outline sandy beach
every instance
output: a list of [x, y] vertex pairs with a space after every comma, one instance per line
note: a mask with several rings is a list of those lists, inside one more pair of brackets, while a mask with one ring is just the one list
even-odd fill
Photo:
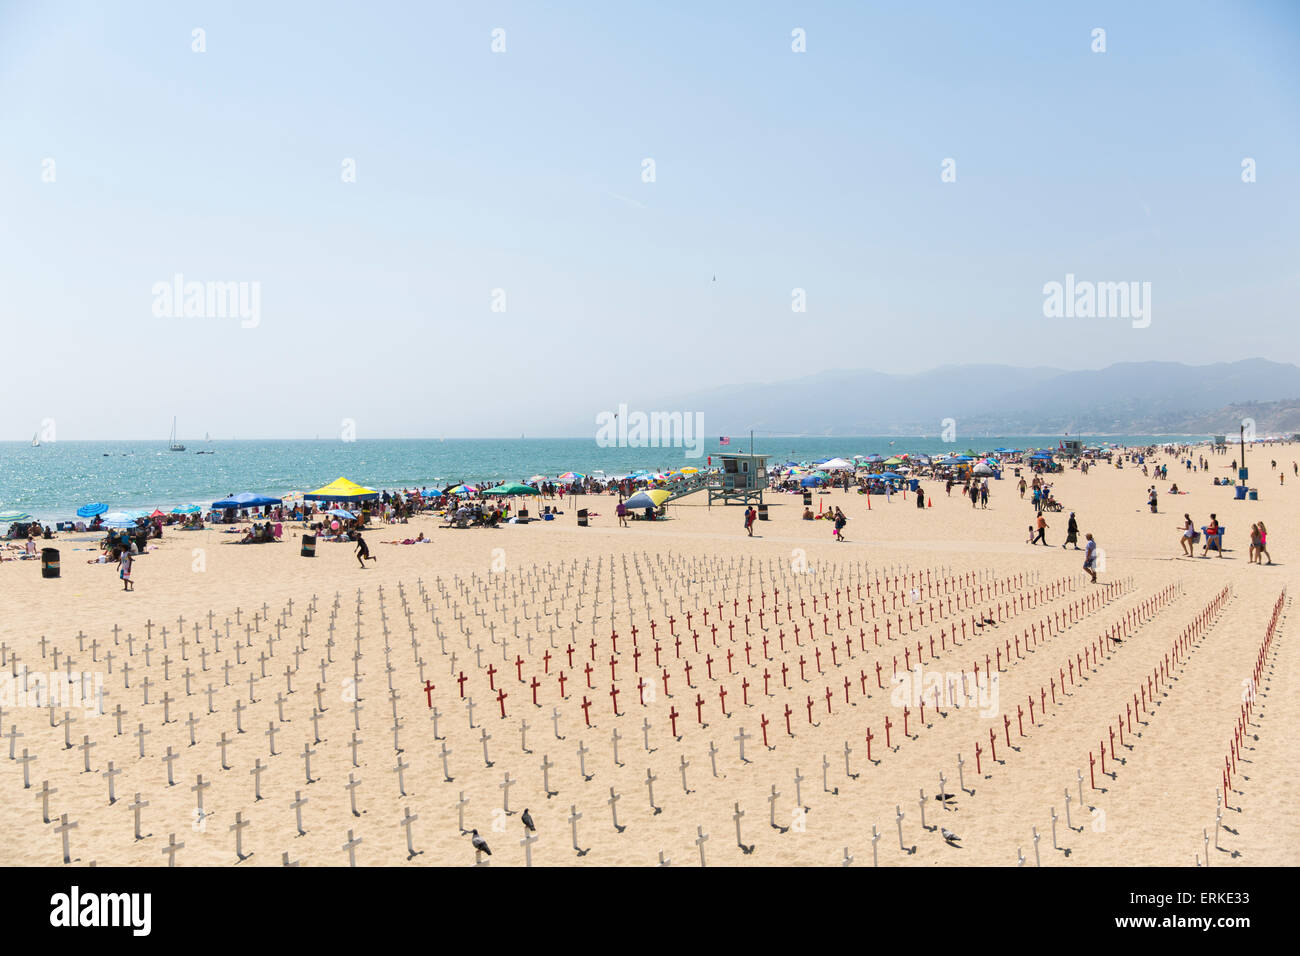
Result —
[[[297, 527], [278, 545], [237, 546], [216, 530], [170, 533], [135, 564], [136, 591], [124, 594], [113, 565], [90, 565], [97, 535], [60, 534], [61, 577], [43, 580], [37, 561], [0, 563], [7, 613], [0, 629], [9, 694], [0, 704], [3, 862], [12, 865], [61, 865], [64, 815], [72, 865], [164, 866], [173, 835], [176, 866], [347, 865], [472, 865], [469, 831], [477, 828], [500, 865], [634, 865], [781, 865], [1004, 865], [1193, 865], [1209, 851], [1211, 866], [1296, 865], [1300, 840], [1284, 794], [1300, 763], [1289, 729], [1297, 718], [1297, 666], [1290, 621], [1300, 478], [1281, 484], [1267, 457], [1290, 469], [1295, 445], [1251, 452], [1260, 501], [1236, 501], [1210, 475], [1230, 473], [1221, 455], [1210, 473], [1169, 472], [1186, 494], [1160, 494], [1160, 514], [1149, 514], [1141, 470], [1104, 466], [1052, 476], [1064, 512], [1048, 514], [1047, 548], [1026, 543], [1032, 512], [1010, 478], [994, 482], [987, 511], [924, 481], [930, 507], [837, 491], [813, 497], [848, 514], [845, 543], [833, 543], [828, 521], [802, 521], [798, 495], [769, 495], [770, 519], [745, 536], [741, 508], [707, 507], [701, 494], [668, 506], [669, 521], [617, 527], [612, 496], [567, 500], [557, 521], [451, 531], [430, 517], [368, 531], [371, 563], [361, 571], [351, 545], [319, 543], [315, 559], [300, 557]], [[993, 667], [984, 702], [903, 708], [889, 684], [896, 667], [972, 681], [989, 656]], [[87, 673], [102, 679], [105, 713], [20, 700], [20, 668], [30, 674]], [[1216, 837], [1216, 797], [1250, 677], [1276, 601], [1288, 589]], [[1202, 526], [1215, 511], [1226, 528], [1226, 556], [1181, 558], [1178, 540], [1184, 511]], [[1070, 510], [1103, 551], [1099, 585], [1081, 571], [1082, 553], [1060, 547]], [[1274, 566], [1247, 564], [1248, 525], [1265, 520]], [[523, 847], [525, 807], [536, 824], [535, 842]], [[389, 544], [423, 531], [432, 544]], [[577, 507], [591, 510], [591, 527], [576, 527]], [[1089, 768], [1105, 740], [1105, 768]]]

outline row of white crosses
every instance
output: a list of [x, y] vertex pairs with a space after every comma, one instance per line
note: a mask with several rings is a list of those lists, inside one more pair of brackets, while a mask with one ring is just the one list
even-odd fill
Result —
[[[253, 804], [262, 801], [262, 776], [286, 750], [275, 738], [287, 732], [285, 706], [296, 692], [294, 680], [302, 670], [312, 674], [303, 658], [317, 601], [313, 595], [290, 652], [276, 645], [287, 640], [294, 601], [290, 600], [273, 621], [265, 604], [245, 625], [242, 609], [236, 609], [234, 622], [216, 623], [214, 612], [208, 612], [207, 629], [195, 621], [192, 638], [183, 617], [176, 622], [180, 639], [147, 620], [144, 641], [116, 626], [112, 643], [90, 640], [91, 664], [102, 664], [111, 680], [122, 679], [120, 691], [113, 682], [104, 688], [98, 704], [115, 737], [134, 737], [136, 742], [130, 773], [147, 775], [147, 770], [136, 765], [155, 755], [147, 743], [152, 734], [185, 732], [159, 756], [167, 787], [179, 786], [176, 764], [206, 742], [217, 751], [217, 778], [237, 769], [230, 754], [244, 733], [257, 736], [245, 713], [259, 704], [277, 718], [266, 722], [267, 762], [258, 754], [249, 769]], [[337, 594], [318, 682], [312, 695], [311, 734], [301, 753], [305, 782], [316, 783], [310, 762], [322, 740], [320, 726], [335, 646], [334, 633], [339, 601]], [[213, 811], [210, 798], [205, 806], [205, 794], [213, 785], [213, 771], [194, 777], [194, 830], [204, 832]], [[219, 739], [203, 741], [202, 717], [228, 709], [235, 721], [235, 736], [224, 730]], [[237, 862], [249, 858], [244, 846], [244, 832], [251, 824], [247, 809], [240, 809], [230, 827]], [[284, 687], [273, 698], [259, 686], [276, 678], [270, 666], [278, 655], [292, 658], [283, 671]], [[130, 804], [135, 840], [148, 839], [140, 814], [152, 804], [138, 792]], [[51, 706], [50, 726], [64, 729], [65, 750], [73, 749], [72, 726], [79, 719], [69, 710], [60, 718]], [[118, 778], [125, 770], [110, 760], [103, 772], [110, 807], [118, 802]], [[84, 733], [79, 750], [82, 773], [100, 772], [91, 762], [98, 742]], [[51, 821], [50, 799], [61, 791], [46, 778], [38, 792], [44, 820]], [[72, 862], [68, 833], [80, 825], [63, 814], [56, 832], [62, 837], [65, 862]], [[361, 637], [359, 596], [356, 645], [353, 660], [353, 686], [360, 687]], [[171, 866], [185, 845], [173, 831], [162, 851]], [[308, 800], [299, 789], [292, 804], [298, 834], [305, 834], [302, 814]], [[394, 746], [397, 751], [397, 791], [404, 792], [403, 771], [410, 767], [402, 758], [394, 719]], [[70, 673], [76, 661], [45, 639], [38, 643], [43, 655], [62, 655]], [[28, 748], [21, 757], [26, 787], [32, 787], [31, 765], [38, 757]], [[386, 659], [395, 717], [397, 692], [387, 646]], [[402, 820], [412, 857], [410, 826], [416, 818], [407, 808]], [[246, 682], [231, 674], [238, 665], [253, 663]], [[25, 734], [15, 723], [8, 735], [12, 748]], [[19, 658], [5, 647], [5, 664], [18, 669]], [[193, 704], [184, 722], [174, 707]], [[353, 719], [360, 721], [360, 695], [353, 703]], [[350, 776], [350, 795], [355, 804], [356, 778]], [[350, 858], [359, 842], [349, 834]], [[79, 651], [85, 650], [87, 637], [78, 634]], [[107, 698], [124, 698], [107, 711]], [[357, 765], [355, 732], [352, 741], [353, 765]], [[266, 649], [258, 648], [265, 632]]]
[[[147, 619], [143, 638], [114, 624], [111, 642], [79, 632], [75, 637], [79, 659], [44, 636], [37, 644], [43, 661], [48, 659], [57, 672], [61, 658], [68, 685], [56, 693], [65, 702], [75, 697], [84, 714], [80, 721], [87, 732], [98, 727], [97, 720], [107, 719], [115, 737], [133, 737], [136, 742], [132, 764], [146, 759], [148, 738], [155, 732], [141, 716], [162, 717], [162, 726], [184, 723], [191, 747], [196, 745], [200, 720], [192, 709], [182, 723], [171, 708], [185, 698], [206, 699], [206, 713], [215, 713], [216, 690], [210, 681], [204, 691], [196, 691], [195, 681], [215, 672], [220, 661], [225, 686], [230, 686], [230, 652], [242, 663], [244, 649], [254, 647], [253, 631], [260, 633], [269, 609], [265, 607], [247, 624], [244, 639], [232, 634], [232, 623], [228, 618], [218, 627], [213, 610], [208, 612], [205, 629], [200, 621], [193, 622], [192, 639], [183, 616], [177, 619], [175, 634]], [[70, 707], [59, 716], [51, 687], [29, 688], [26, 664], [19, 670], [19, 656], [0, 647], [0, 666], [11, 665], [15, 678], [21, 675], [23, 695], [32, 692], [39, 707], [42, 695], [48, 697], [49, 726], [63, 731], [63, 751], [73, 751], [73, 726], [80, 722]], [[103, 770], [92, 765], [94, 749], [101, 744], [85, 731], [75, 749], [80, 755], [80, 774], [100, 774], [106, 782], [108, 806], [117, 804], [117, 777], [126, 771], [110, 759]], [[151, 804], [137, 792], [128, 807], [132, 814], [135, 840], [146, 840], [140, 813]], [[62, 838], [64, 862], [72, 862], [68, 833], [80, 825], [61, 813], [57, 832]], [[284, 622], [276, 621], [276, 635], [268, 636], [268, 648], [260, 657], [261, 677], [250, 671], [249, 692], [266, 673], [267, 653], [274, 655], [274, 645]], [[74, 675], [74, 667], [102, 669], [104, 685], [87, 689], [81, 673]], [[39, 791], [43, 820], [50, 822], [49, 798], [60, 791], [46, 778]], [[25, 789], [31, 787], [30, 766], [37, 756], [28, 749], [22, 756]], [[169, 746], [164, 759], [170, 784], [177, 755]], [[16, 738], [24, 736], [15, 722], [8, 733], [12, 748]], [[236, 609], [235, 627], [242, 623], [242, 609]], [[171, 694], [183, 687], [184, 698]]]

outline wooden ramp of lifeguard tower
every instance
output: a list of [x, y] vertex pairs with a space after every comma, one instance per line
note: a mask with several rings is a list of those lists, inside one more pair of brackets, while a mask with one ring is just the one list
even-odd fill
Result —
[[665, 504], [709, 488], [711, 484], [720, 487], [719, 476], [701, 472], [680, 478], [672, 482], [668, 489], [670, 493], [669, 497], [665, 500]]

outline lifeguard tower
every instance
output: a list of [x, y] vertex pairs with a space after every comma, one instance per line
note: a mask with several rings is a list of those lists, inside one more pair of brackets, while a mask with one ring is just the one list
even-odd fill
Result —
[[761, 454], [728, 452], [713, 456], [718, 459], [719, 472], [711, 475], [707, 486], [709, 507], [717, 500], [725, 505], [748, 505], [752, 502], [762, 505], [764, 492], [768, 483], [766, 464], [769, 455]]

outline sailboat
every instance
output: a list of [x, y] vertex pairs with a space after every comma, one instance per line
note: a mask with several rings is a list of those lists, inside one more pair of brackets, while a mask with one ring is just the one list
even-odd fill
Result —
[[39, 431], [38, 433], [34, 433], [32, 440], [32, 447], [40, 447], [40, 442], [38, 438]]
[[185, 445], [177, 443], [176, 434], [176, 419], [174, 416], [169, 446], [169, 451], [185, 451]]

